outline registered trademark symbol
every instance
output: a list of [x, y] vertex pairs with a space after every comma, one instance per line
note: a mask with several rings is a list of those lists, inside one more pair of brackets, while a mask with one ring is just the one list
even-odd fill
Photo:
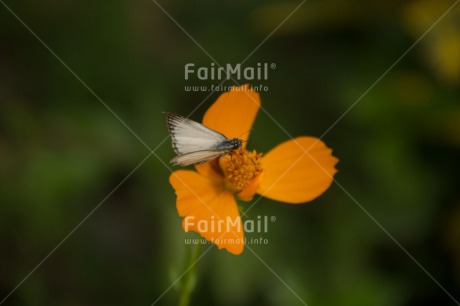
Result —
[[[275, 69], [276, 68], [276, 64], [275, 63], [271, 63], [270, 66], [271, 69]], [[276, 219], [276, 218], [275, 217], [275, 219]]]
[[275, 216], [271, 216], [270, 219], [271, 222], [275, 222], [276, 221], [276, 217]]

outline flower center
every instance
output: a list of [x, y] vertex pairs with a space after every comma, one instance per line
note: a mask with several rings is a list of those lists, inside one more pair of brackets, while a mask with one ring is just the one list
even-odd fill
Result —
[[262, 172], [260, 160], [263, 153], [258, 153], [254, 150], [251, 152], [243, 148], [235, 150], [219, 159], [219, 165], [224, 175], [225, 183], [226, 188], [234, 192], [239, 193], [255, 181]]

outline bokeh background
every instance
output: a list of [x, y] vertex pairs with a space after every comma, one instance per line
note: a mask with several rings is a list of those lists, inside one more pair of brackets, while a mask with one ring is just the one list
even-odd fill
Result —
[[[176, 210], [174, 192], [168, 182], [170, 171], [153, 155], [126, 179], [150, 152], [101, 102], [98, 97], [166, 162], [173, 156], [162, 111], [171, 111], [186, 115], [206, 100], [190, 117], [199, 121], [219, 93], [185, 92], [184, 85], [216, 84], [212, 81], [183, 80], [185, 63], [209, 67], [212, 61], [163, 11], [160, 6], [221, 64], [240, 62], [271, 34], [245, 64], [275, 63], [261, 97], [264, 108], [293, 136], [308, 135], [319, 137], [356, 101], [360, 101], [323, 138], [340, 161], [336, 178], [343, 189], [335, 184], [319, 199], [304, 205], [290, 205], [262, 199], [250, 214], [276, 216], [267, 235], [269, 245], [252, 245], [254, 251], [307, 305], [457, 305], [444, 290], [460, 300], [460, 161], [460, 5], [455, 7], [374, 85], [377, 80], [454, 4], [455, 0], [369, 1], [308, 0], [276, 30], [279, 25], [302, 2], [290, 1], [110, 1], [1, 1], [0, 12], [0, 298], [2, 305], [150, 305], [165, 292], [156, 305], [176, 305], [178, 298], [177, 289], [166, 290], [184, 269], [184, 236]], [[294, 294], [249, 250], [237, 257], [213, 247], [198, 264], [196, 286], [191, 305], [303, 305]], [[248, 147], [265, 152], [288, 137], [265, 113], [259, 112]], [[82, 80], [80, 81], [23, 26], [5, 4]], [[361, 208], [359, 204], [410, 253], [410, 257]], [[439, 284], [410, 259], [412, 255]], [[8, 297], [9, 293], [32, 271], [31, 275]], [[47, 256], [65, 238], [64, 243]], [[84, 219], [99, 204], [93, 214]]]

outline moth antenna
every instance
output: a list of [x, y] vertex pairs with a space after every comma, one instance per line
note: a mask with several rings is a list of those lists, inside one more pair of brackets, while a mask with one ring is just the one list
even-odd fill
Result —
[[240, 138], [242, 135], [247, 134], [254, 129], [249, 129], [249, 130], [239, 135], [237, 138]]

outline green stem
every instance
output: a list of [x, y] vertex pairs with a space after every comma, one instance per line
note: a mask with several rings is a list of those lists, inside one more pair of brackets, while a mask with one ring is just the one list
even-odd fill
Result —
[[190, 304], [190, 300], [191, 294], [194, 288], [194, 284], [196, 280], [196, 261], [201, 251], [201, 243], [199, 242], [191, 253], [191, 255], [186, 265], [186, 268], [189, 269], [186, 273], [181, 282], [179, 306], [187, 306]]

